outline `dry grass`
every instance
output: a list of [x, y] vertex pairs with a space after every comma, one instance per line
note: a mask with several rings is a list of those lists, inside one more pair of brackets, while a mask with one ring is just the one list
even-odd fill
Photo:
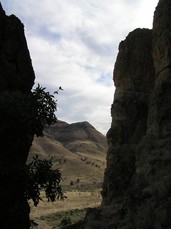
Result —
[[96, 207], [100, 205], [101, 201], [101, 199], [100, 190], [96, 190], [91, 192], [89, 191], [81, 192], [77, 190], [74, 191], [67, 192], [64, 194], [68, 197], [63, 201], [57, 201], [52, 203], [48, 202], [45, 198], [45, 196], [43, 196], [43, 202], [42, 200], [38, 206], [39, 207], [34, 207], [32, 203], [30, 203], [31, 208], [31, 212], [30, 216], [32, 220], [33, 220], [39, 224], [36, 228], [41, 229], [45, 229], [58, 228], [62, 218], [68, 216], [71, 218], [72, 223], [73, 223], [83, 218], [85, 214], [86, 210], [85, 209], [89, 207]]
[[[103, 136], [94, 129], [88, 127], [88, 132], [84, 130], [84, 128], [79, 129], [71, 125], [74, 129], [62, 132], [62, 129], [59, 129], [59, 126], [55, 126], [42, 138], [35, 138], [29, 156], [30, 161], [36, 153], [41, 158], [49, 158], [53, 157], [53, 164], [54, 168], [59, 168], [62, 174], [63, 181], [61, 183], [67, 197], [64, 201], [57, 201], [53, 203], [47, 202], [44, 196], [38, 207], [34, 207], [32, 203], [30, 203], [31, 207], [31, 218], [40, 225], [34, 228], [41, 229], [59, 228], [59, 224], [64, 217], [71, 217], [71, 221], [75, 222], [83, 218], [86, 212], [86, 208], [99, 206], [101, 202], [101, 197], [100, 193], [103, 180], [104, 172], [106, 165], [106, 156], [107, 146], [105, 137]], [[61, 139], [62, 136], [65, 136], [65, 144], [56, 140], [57, 139]], [[73, 140], [72, 142], [66, 142], [66, 139]]]

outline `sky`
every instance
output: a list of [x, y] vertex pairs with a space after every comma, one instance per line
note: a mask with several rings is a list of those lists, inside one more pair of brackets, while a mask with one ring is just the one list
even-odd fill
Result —
[[1, 3], [7, 15], [13, 14], [19, 18], [24, 25], [25, 29], [25, 34], [32, 61], [32, 63], [36, 76], [35, 85], [39, 84], [52, 93], [57, 90], [61, 85], [64, 90], [60, 90], [57, 99], [58, 109], [56, 114], [58, 119], [71, 123], [87, 121], [95, 127], [99, 131], [104, 134], [108, 131], [111, 125], [110, 107], [113, 102], [115, 88], [113, 81], [113, 71], [114, 65], [118, 51], [118, 46], [121, 41], [125, 39], [129, 32], [137, 28], [152, 28], [153, 14], [159, 0], [62, 0], [43, 0], [39, 1], [33, 0], [0, 0]]

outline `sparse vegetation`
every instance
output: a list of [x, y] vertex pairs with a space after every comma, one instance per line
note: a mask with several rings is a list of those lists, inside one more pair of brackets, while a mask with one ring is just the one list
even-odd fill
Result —
[[76, 183], [79, 183], [80, 181], [79, 177], [78, 179], [77, 177]]
[[69, 216], [64, 216], [66, 217], [62, 218], [60, 225], [61, 229], [62, 228], [67, 225], [71, 225], [72, 221], [71, 223], [71, 217]]
[[[64, 226], [68, 225], [75, 224], [75, 223], [84, 219], [86, 213], [87, 207], [93, 207], [98, 206], [100, 201], [99, 197], [97, 197], [95, 193], [93, 194], [85, 192], [74, 192], [70, 193], [67, 193], [68, 198], [67, 202], [63, 202], [55, 203], [50, 207], [48, 206], [52, 204], [44, 205], [46, 203], [42, 202], [41, 201], [40, 205], [45, 206], [47, 206], [46, 211], [45, 208], [43, 212], [42, 213], [40, 208], [35, 214], [34, 221], [40, 225], [38, 226], [42, 229], [47, 228], [54, 228], [54, 229], [66, 227]], [[79, 200], [77, 202], [77, 196]], [[55, 206], [59, 206], [56, 209]], [[37, 210], [37, 208], [34, 209]]]
[[74, 184], [74, 182], [72, 180], [70, 183], [70, 186], [73, 186]]

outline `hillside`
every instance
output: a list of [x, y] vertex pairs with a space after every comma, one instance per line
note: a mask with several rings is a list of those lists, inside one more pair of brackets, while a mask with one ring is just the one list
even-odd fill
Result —
[[91, 125], [87, 122], [82, 122], [70, 124], [58, 120], [56, 124], [45, 130], [44, 137], [40, 138], [35, 138], [32, 146], [30, 152], [28, 160], [30, 161], [33, 156], [37, 155], [41, 158], [49, 158], [53, 157], [54, 166], [60, 168], [62, 173], [63, 181], [63, 186], [67, 186], [73, 183], [81, 188], [85, 188], [91, 189], [93, 184], [98, 186], [102, 184], [105, 165], [107, 147], [106, 138]]

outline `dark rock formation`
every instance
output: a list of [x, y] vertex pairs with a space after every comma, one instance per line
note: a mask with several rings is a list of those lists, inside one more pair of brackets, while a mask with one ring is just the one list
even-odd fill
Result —
[[[154, 84], [155, 73], [154, 72], [152, 57], [152, 41], [151, 43], [152, 33], [150, 30], [138, 29], [129, 34], [125, 41], [121, 41], [119, 52], [115, 66], [114, 77], [116, 88], [114, 100], [111, 111], [112, 115], [112, 125], [110, 130], [108, 131], [107, 136], [109, 145], [109, 149], [107, 162], [108, 164], [106, 172], [103, 191], [104, 203], [109, 203], [118, 197], [119, 198], [125, 195], [126, 190], [130, 183], [133, 175], [135, 173], [136, 149], [138, 145], [146, 133], [147, 127], [147, 122], [149, 98]], [[115, 180], [110, 178], [115, 177]]]
[[28, 96], [30, 96], [30, 92], [34, 82], [35, 75], [32, 66], [31, 61], [24, 34], [24, 27], [20, 20], [13, 15], [7, 17], [0, 3], [0, 143], [1, 147], [0, 154], [0, 224], [2, 229], [12, 228], [25, 229], [29, 228], [29, 207], [24, 194], [23, 178], [21, 174], [22, 168], [25, 164], [33, 138], [33, 132], [29, 130], [24, 126], [20, 126], [21, 122], [18, 118], [23, 119], [22, 114], [26, 100], [24, 99]]
[[112, 124], [107, 136], [109, 147], [107, 154], [107, 162], [102, 193], [103, 199], [101, 207], [94, 209], [90, 209], [87, 213], [83, 228], [90, 229], [96, 228], [111, 229], [171, 229], [171, 156], [170, 152], [171, 146], [171, 0], [160, 0], [154, 15], [153, 30], [141, 29], [137, 29], [129, 34], [125, 41], [120, 42], [119, 53], [116, 62], [114, 72], [114, 80], [116, 88], [114, 99], [111, 110], [112, 120]]
[[20, 20], [16, 16], [12, 15], [7, 17], [0, 4], [0, 32], [1, 30], [0, 37], [0, 90], [19, 90], [27, 94], [31, 89], [34, 82], [34, 78], [35, 78], [27, 45], [24, 33], [24, 27]]

